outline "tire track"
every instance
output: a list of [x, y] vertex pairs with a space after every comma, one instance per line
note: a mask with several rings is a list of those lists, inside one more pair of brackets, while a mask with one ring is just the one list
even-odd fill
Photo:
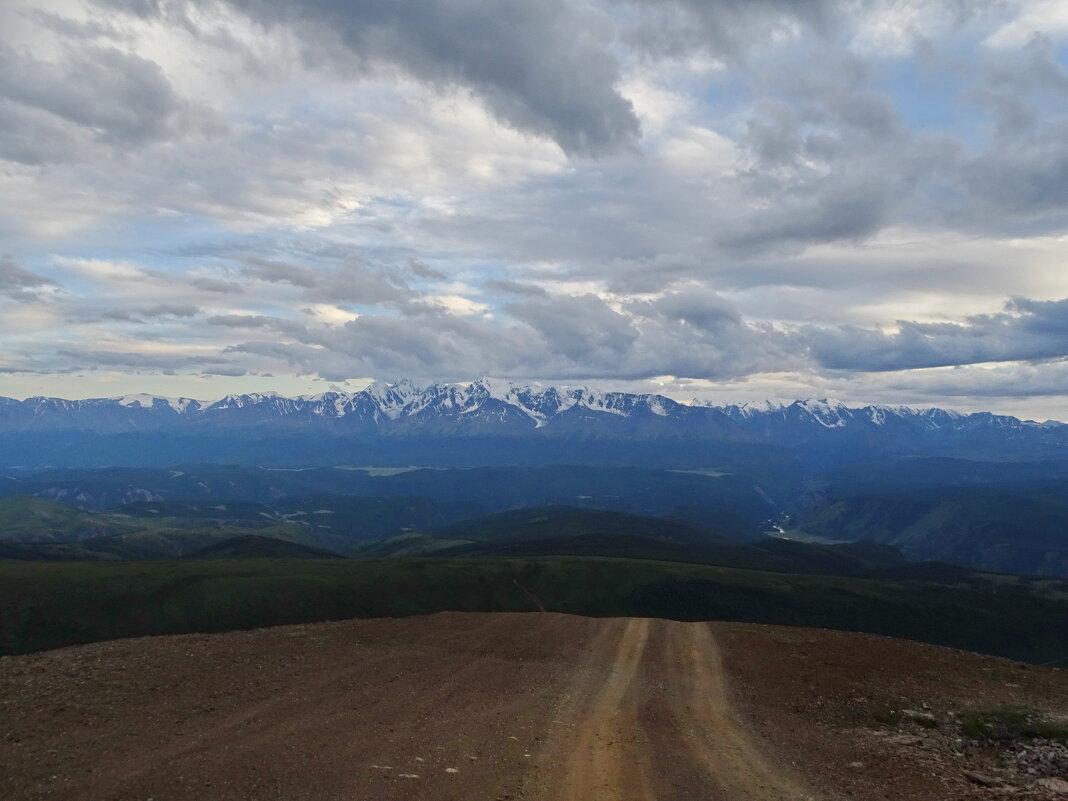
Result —
[[731, 704], [720, 652], [708, 627], [703, 624], [666, 624], [673, 627], [671, 646], [677, 668], [673, 678], [682, 684], [679, 697], [685, 700], [685, 707], [676, 709], [688, 749], [704, 767], [709, 782], [719, 789], [723, 798], [739, 801], [750, 799], [762, 801], [795, 801], [812, 798], [798, 780], [765, 756], [754, 738], [745, 728]]
[[632, 618], [626, 625], [621, 636], [609, 674], [581, 722], [558, 797], [572, 801], [644, 801], [653, 797], [646, 775], [646, 749], [648, 745], [637, 723], [637, 712], [633, 688], [641, 666], [649, 633], [649, 620]]
[[799, 780], [765, 754], [732, 707], [719, 649], [707, 625], [633, 618], [623, 626], [613, 653], [608, 641], [592, 651], [582, 680], [573, 685], [580, 698], [572, 704], [571, 740], [563, 770], [546, 797], [555, 801], [677, 801], [685, 799], [718, 799], [722, 801], [800, 801], [813, 798]]

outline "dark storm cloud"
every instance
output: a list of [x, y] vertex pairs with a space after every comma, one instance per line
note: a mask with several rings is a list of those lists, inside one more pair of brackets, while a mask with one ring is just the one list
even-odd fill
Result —
[[46, 288], [56, 286], [56, 282], [49, 278], [32, 272], [22, 267], [9, 257], [0, 257], [0, 295], [16, 301], [32, 301], [37, 300], [41, 291]]
[[[641, 131], [631, 104], [616, 89], [621, 72], [609, 48], [615, 29], [609, 20], [589, 8], [558, 0], [499, 0], [490, 4], [475, 0], [408, 0], [314, 0], [302, 3], [280, 0], [191, 0], [192, 5], [208, 6], [224, 3], [267, 27], [286, 25], [304, 39], [306, 61], [345, 73], [367, 74], [391, 65], [421, 81], [441, 87], [457, 87], [473, 91], [500, 120], [516, 129], [554, 139], [569, 155], [594, 156], [635, 147]], [[97, 0], [103, 4], [143, 16], [180, 14], [184, 4], [142, 0]]]
[[1006, 311], [1000, 314], [971, 316], [966, 323], [924, 323], [899, 321], [897, 333], [887, 334], [874, 330], [851, 327], [800, 329], [800, 338], [808, 345], [815, 360], [824, 367], [843, 370], [884, 371], [1008, 361], [1033, 361], [1068, 357], [1068, 299], [1057, 301], [1015, 299], [1006, 305]]
[[0, 157], [31, 164], [78, 160], [87, 154], [80, 152], [94, 143], [123, 147], [139, 146], [152, 141], [169, 139], [201, 123], [192, 107], [179, 98], [158, 65], [140, 56], [111, 47], [85, 46], [67, 49], [59, 62], [45, 62], [0, 43], [0, 134]]

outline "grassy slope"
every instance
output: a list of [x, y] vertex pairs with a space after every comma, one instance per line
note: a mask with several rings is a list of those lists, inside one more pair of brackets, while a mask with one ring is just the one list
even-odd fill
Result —
[[25, 496], [0, 497], [0, 542], [54, 542], [67, 541], [114, 532], [121, 529], [60, 503], [40, 498]]
[[325, 559], [340, 558], [339, 554], [293, 542], [256, 535], [242, 535], [213, 543], [186, 556], [191, 559], [217, 559], [221, 558], [234, 559], [284, 558], [289, 559]]
[[1068, 507], [1061, 498], [1052, 499], [1036, 494], [1014, 494], [993, 492], [988, 489], [950, 488], [897, 494], [856, 496], [835, 501], [809, 515], [802, 525], [806, 532], [837, 540], [866, 539], [895, 546], [914, 559], [944, 560], [988, 569], [1014, 572], [1068, 575]]
[[132, 563], [0, 564], [0, 653], [25, 652], [75, 643], [139, 635], [250, 628], [284, 623], [368, 616], [397, 616], [446, 610], [523, 611], [532, 609], [531, 593], [549, 610], [594, 615], [632, 615], [690, 619], [725, 619], [841, 628], [892, 635], [1043, 662], [1068, 656], [1068, 603], [1011, 592], [994, 593], [925, 583], [819, 576], [788, 575], [696, 565], [615, 559], [543, 557], [524, 559], [377, 560], [238, 560]]
[[709, 529], [692, 523], [607, 510], [577, 508], [564, 506], [549, 506], [514, 510], [456, 524], [440, 529], [436, 533], [445, 538], [490, 542], [527, 542], [585, 536], [633, 537], [643, 539], [707, 545], [722, 544], [729, 540]]

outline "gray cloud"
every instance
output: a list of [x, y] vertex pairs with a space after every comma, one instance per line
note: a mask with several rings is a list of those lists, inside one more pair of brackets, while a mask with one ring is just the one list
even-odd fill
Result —
[[438, 280], [447, 280], [447, 275], [441, 271], [433, 268], [423, 261], [416, 259], [410, 259], [406, 265], [408, 271], [413, 275], [419, 278]]
[[0, 118], [8, 122], [0, 130], [0, 156], [30, 164], [77, 160], [86, 156], [84, 149], [95, 143], [125, 148], [180, 135], [208, 123], [207, 117], [179, 98], [157, 63], [113, 47], [84, 46], [67, 49], [59, 62], [49, 62], [0, 44]]
[[143, 308], [127, 308], [108, 311], [102, 315], [104, 319], [131, 322], [144, 322], [161, 318], [190, 318], [198, 315], [201, 311], [198, 307], [191, 305], [160, 304], [149, 307]]
[[250, 277], [271, 282], [286, 283], [303, 288], [308, 289], [316, 286], [318, 281], [317, 273], [315, 269], [305, 265], [290, 264], [264, 258], [252, 256], [246, 257], [243, 269], [244, 274]]
[[535, 284], [526, 283], [509, 280], [495, 279], [491, 278], [486, 280], [485, 287], [495, 292], [501, 292], [509, 294], [530, 297], [539, 297], [543, 298], [547, 297], [547, 293], [545, 289]]
[[11, 258], [3, 255], [0, 259], [0, 295], [16, 301], [32, 301], [37, 300], [42, 289], [56, 286], [56, 282], [49, 278], [32, 272], [22, 267]]
[[[641, 129], [630, 103], [615, 89], [620, 77], [619, 67], [609, 48], [614, 28], [608, 19], [586, 7], [558, 0], [530, 3], [519, 0], [503, 0], [488, 5], [476, 0], [414, 0], [402, 3], [385, 0], [324, 0], [296, 5], [288, 0], [202, 0], [197, 6], [222, 2], [266, 26], [286, 26], [305, 40], [305, 61], [350, 74], [368, 74], [388, 64], [428, 84], [471, 90], [502, 121], [522, 131], [551, 138], [571, 155], [592, 156], [635, 147]], [[103, 4], [143, 16], [181, 15], [184, 4], [138, 0], [97, 0]]]
[[236, 294], [242, 291], [241, 285], [236, 282], [207, 277], [197, 277], [191, 282], [194, 287], [209, 292], [225, 294]]
[[368, 314], [341, 325], [305, 325], [266, 316], [220, 316], [207, 322], [231, 328], [283, 333], [288, 341], [262, 337], [230, 346], [226, 352], [250, 354], [270, 359], [282, 359], [299, 372], [336, 380], [369, 374], [396, 374], [420, 378], [458, 380], [482, 373], [508, 377], [579, 378], [594, 376], [637, 379], [666, 374], [707, 378], [732, 376], [785, 364], [791, 343], [769, 328], [750, 324], [725, 300], [708, 291], [692, 287], [685, 292], [673, 293], [653, 301], [629, 303], [618, 312], [597, 296], [537, 297], [507, 306], [508, 317], [460, 316], [430, 305], [403, 307], [400, 314]]
[[648, 317], [657, 317], [682, 323], [698, 331], [715, 334], [738, 325], [743, 321], [736, 306], [704, 287], [690, 287], [684, 292], [670, 292], [655, 300], [634, 302], [628, 305], [629, 309]]
[[1068, 299], [1057, 301], [1041, 301], [1015, 299], [1006, 304], [1006, 311], [1000, 314], [971, 316], [965, 323], [923, 323], [899, 321], [898, 332], [891, 334], [853, 327], [833, 328], [805, 328], [800, 332], [817, 362], [825, 367], [842, 370], [887, 371], [1008, 361], [1057, 359], [1068, 356]]
[[78, 369], [127, 368], [144, 370], [183, 369], [187, 370], [211, 366], [233, 364], [232, 360], [219, 356], [196, 356], [133, 352], [118, 352], [77, 348], [65, 348], [57, 351], [58, 356], [75, 361]]
[[776, 36], [789, 35], [799, 26], [810, 32], [821, 33], [832, 25], [840, 5], [829, 0], [813, 0], [807, 3], [796, 0], [719, 0], [710, 3], [705, 0], [629, 0], [645, 12], [640, 24], [627, 30], [627, 38], [630, 43], [657, 57], [678, 57], [690, 52], [706, 50], [721, 58], [733, 60], [742, 59], [753, 46], [763, 44]]
[[612, 309], [604, 302], [592, 294], [575, 297], [547, 298], [509, 304], [506, 308], [515, 317], [530, 325], [548, 344], [552, 352], [560, 354], [574, 362], [597, 362], [618, 357], [628, 350], [639, 335], [628, 317]]
[[288, 284], [303, 290], [302, 299], [313, 302], [337, 304], [362, 304], [399, 303], [412, 300], [413, 294], [397, 270], [393, 272], [369, 264], [358, 258], [348, 257], [328, 267], [317, 268], [251, 256], [244, 259], [243, 272], [250, 277], [270, 282]]
[[42, 9], [30, 9], [29, 16], [44, 27], [49, 29], [62, 36], [76, 39], [93, 40], [97, 39], [124, 40], [129, 39], [118, 28], [104, 21], [97, 19], [81, 21]]

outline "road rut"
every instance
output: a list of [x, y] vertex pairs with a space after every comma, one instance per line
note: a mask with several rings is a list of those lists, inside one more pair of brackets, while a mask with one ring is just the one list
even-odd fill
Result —
[[708, 625], [645, 619], [608, 622], [592, 646], [584, 664], [575, 673], [575, 687], [560, 712], [556, 737], [551, 737], [547, 750], [566, 753], [566, 758], [554, 760], [563, 767], [535, 796], [546, 801], [676, 801], [689, 798], [776, 801], [813, 798], [812, 794], [790, 770], [774, 761], [745, 727], [732, 707], [719, 651]]

